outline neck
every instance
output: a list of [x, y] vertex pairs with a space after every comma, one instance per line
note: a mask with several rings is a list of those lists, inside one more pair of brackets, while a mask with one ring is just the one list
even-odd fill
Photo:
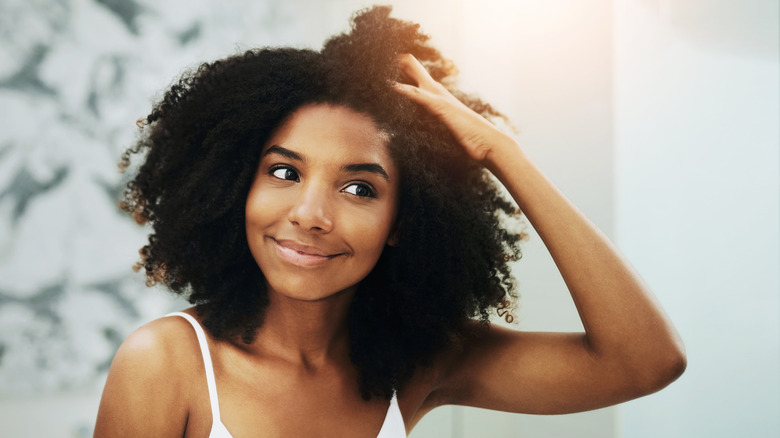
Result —
[[347, 319], [350, 304], [354, 295], [354, 289], [341, 292], [325, 299], [313, 301], [303, 301], [279, 294], [268, 287], [269, 304], [265, 312], [263, 322], [257, 333], [253, 349], [264, 354], [269, 354], [279, 359], [300, 365], [308, 369], [313, 369], [328, 362], [348, 360], [349, 348], [349, 339]]

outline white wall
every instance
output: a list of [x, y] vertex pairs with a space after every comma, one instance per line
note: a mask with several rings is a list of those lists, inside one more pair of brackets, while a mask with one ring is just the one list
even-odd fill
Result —
[[617, 162], [617, 237], [621, 246], [659, 296], [681, 332], [688, 350], [689, 368], [679, 381], [660, 393], [621, 406], [620, 429], [623, 437], [780, 437], [780, 300], [778, 235], [779, 135], [778, 2], [757, 0], [657, 1], [615, 0], [615, 99]]

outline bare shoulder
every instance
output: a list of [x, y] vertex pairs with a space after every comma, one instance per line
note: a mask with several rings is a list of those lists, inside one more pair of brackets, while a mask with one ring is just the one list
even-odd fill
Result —
[[118, 350], [112, 362], [99, 408], [95, 436], [139, 436], [151, 431], [154, 436], [182, 436], [187, 423], [189, 406], [181, 400], [191, 400], [189, 381], [197, 380], [197, 375], [203, 372], [196, 336], [191, 325], [181, 317], [164, 317], [145, 324], [127, 337]]
[[192, 325], [183, 318], [170, 316], [156, 319], [140, 327], [127, 337], [118, 351], [117, 356], [121, 354], [144, 353], [154, 354], [158, 356], [170, 356], [178, 352], [182, 347], [186, 348], [186, 344], [198, 343]]
[[162, 378], [171, 383], [175, 383], [169, 378], [175, 378], [199, 361], [197, 338], [191, 325], [181, 317], [163, 317], [150, 322], [137, 329], [127, 337], [118, 350], [112, 363], [111, 372], [120, 372], [127, 377], [149, 380]]

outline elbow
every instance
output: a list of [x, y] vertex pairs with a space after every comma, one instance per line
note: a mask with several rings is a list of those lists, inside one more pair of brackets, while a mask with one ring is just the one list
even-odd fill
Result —
[[653, 359], [646, 362], [649, 365], [642, 374], [645, 377], [641, 379], [640, 390], [641, 394], [648, 394], [656, 392], [664, 388], [676, 380], [683, 374], [687, 367], [687, 356], [682, 342], [677, 342], [673, 345], [654, 355]]
[[670, 353], [661, 367], [662, 385], [660, 389], [666, 386], [679, 378], [683, 374], [687, 367], [687, 356], [684, 347], [681, 345]]
[[671, 378], [668, 383], [670, 383], [678, 378], [683, 374], [687, 367], [687, 355], [682, 341], [679, 341], [675, 347], [672, 359], [670, 361], [670, 374]]

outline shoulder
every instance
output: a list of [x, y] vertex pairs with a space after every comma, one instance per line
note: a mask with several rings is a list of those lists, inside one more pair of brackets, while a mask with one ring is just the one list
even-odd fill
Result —
[[[172, 371], [180, 371], [190, 362], [199, 358], [197, 338], [192, 326], [182, 317], [162, 317], [146, 324], [136, 330], [127, 337], [116, 353], [112, 366], [127, 367], [141, 366], [139, 370], [151, 376], [158, 374], [167, 374]], [[194, 358], [191, 353], [197, 354]]]
[[184, 430], [190, 406], [181, 400], [192, 400], [193, 387], [187, 383], [201, 380], [197, 377], [203, 375], [203, 367], [196, 336], [192, 326], [181, 317], [163, 317], [146, 324], [129, 335], [119, 348], [112, 362], [99, 408], [96, 436], [114, 436], [119, 431], [132, 434], [143, 434], [144, 428], [155, 428]]

